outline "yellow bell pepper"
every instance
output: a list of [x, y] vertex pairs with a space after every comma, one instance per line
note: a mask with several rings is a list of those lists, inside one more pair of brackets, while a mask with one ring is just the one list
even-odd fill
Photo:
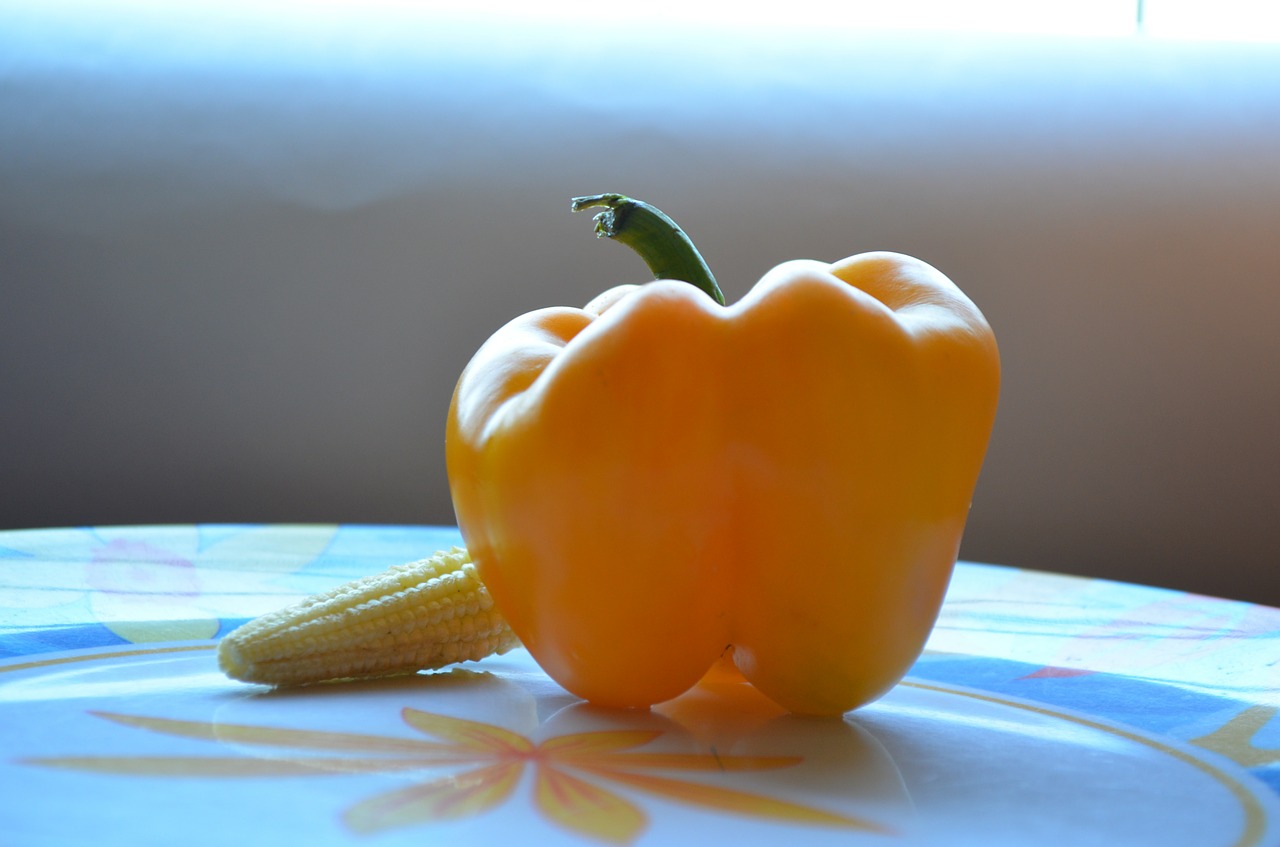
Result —
[[746, 679], [778, 704], [800, 714], [839, 714], [873, 700], [894, 686], [918, 658], [938, 613], [955, 560], [998, 403], [999, 359], [994, 336], [980, 311], [950, 280], [924, 262], [893, 253], [867, 253], [830, 264], [798, 260], [775, 267], [738, 303], [724, 306], [717, 285], [684, 234], [658, 210], [619, 195], [577, 198], [574, 209], [603, 205], [596, 232], [625, 241], [648, 262], [658, 281], [608, 290], [585, 308], [545, 308], [512, 320], [481, 347], [459, 378], [448, 418], [445, 456], [459, 528], [496, 606], [545, 672], [575, 695], [606, 706], [643, 707], [672, 698], [694, 685], [727, 651]]

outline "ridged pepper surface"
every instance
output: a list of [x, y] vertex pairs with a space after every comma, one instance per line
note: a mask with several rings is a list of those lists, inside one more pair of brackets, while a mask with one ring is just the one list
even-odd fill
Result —
[[494, 334], [476, 353], [457, 383], [447, 422], [446, 457], [456, 517], [479, 574], [513, 630], [543, 669], [570, 692], [600, 705], [644, 708], [688, 690], [727, 652], [748, 681], [789, 711], [837, 715], [878, 698], [898, 682], [921, 653], [948, 585], [995, 416], [1000, 372], [996, 342], [981, 312], [950, 280], [926, 263], [891, 252], [860, 254], [837, 262], [791, 261], [770, 270], [739, 302], [724, 306], [709, 274], [679, 229], [657, 210], [615, 194], [575, 200], [575, 207], [605, 206], [596, 230], [632, 245], [663, 280], [608, 290], [585, 308], [546, 308], [518, 317]]

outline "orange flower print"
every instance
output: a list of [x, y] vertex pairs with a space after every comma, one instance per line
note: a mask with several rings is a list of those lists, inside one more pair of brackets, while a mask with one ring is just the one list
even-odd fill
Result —
[[731, 772], [785, 769], [801, 763], [800, 756], [745, 756], [652, 752], [643, 749], [663, 734], [654, 730], [601, 730], [558, 735], [537, 743], [519, 733], [494, 725], [407, 708], [401, 710], [402, 721], [426, 739], [188, 721], [107, 713], [93, 713], [115, 723], [169, 735], [247, 746], [290, 749], [295, 753], [272, 758], [168, 756], [51, 757], [26, 760], [25, 764], [123, 775], [179, 777], [291, 777], [311, 775], [445, 770], [404, 787], [359, 801], [342, 812], [341, 820], [351, 832], [366, 834], [476, 816], [497, 808], [511, 799], [527, 771], [532, 770], [532, 803], [543, 819], [587, 839], [607, 844], [630, 844], [644, 831], [650, 819], [633, 794], [649, 795], [717, 811], [789, 823], [839, 827], [873, 833], [886, 832], [874, 822], [718, 784], [674, 777], [667, 773], [716, 773], [721, 782]]

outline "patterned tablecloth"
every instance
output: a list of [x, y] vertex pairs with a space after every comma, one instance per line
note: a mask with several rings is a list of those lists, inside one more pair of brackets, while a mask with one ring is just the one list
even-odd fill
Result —
[[709, 682], [678, 699], [639, 713], [600, 710], [579, 702], [544, 676], [523, 650], [445, 671], [383, 681], [278, 691], [229, 681], [216, 670], [215, 640], [246, 620], [347, 580], [460, 543], [456, 529], [443, 527], [202, 525], [0, 531], [0, 843], [18, 845], [259, 843], [282, 836], [290, 843], [421, 844], [423, 838], [579, 844], [677, 844], [723, 837], [750, 844], [801, 836], [807, 844], [1280, 844], [1280, 610], [1160, 589], [972, 563], [959, 564], [929, 648], [905, 682], [880, 701], [834, 721], [787, 716], [743, 685]]

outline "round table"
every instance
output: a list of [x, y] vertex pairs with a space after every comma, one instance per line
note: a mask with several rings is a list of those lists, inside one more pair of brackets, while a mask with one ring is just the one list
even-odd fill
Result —
[[349, 580], [462, 542], [452, 527], [340, 525], [189, 525], [0, 531], [0, 782], [0, 830], [12, 845], [228, 843], [421, 844], [423, 839], [461, 839], [463, 843], [678, 844], [722, 838], [753, 845], [800, 837], [807, 844], [1053, 844], [1280, 845], [1280, 610], [1150, 587], [961, 561], [927, 650], [904, 681], [881, 700], [832, 721], [789, 716], [742, 684], [710, 681], [649, 711], [610, 711], [581, 703], [543, 675], [523, 649], [445, 670], [385, 680], [281, 690], [232, 682], [219, 673], [214, 652], [219, 637], [247, 620]]

